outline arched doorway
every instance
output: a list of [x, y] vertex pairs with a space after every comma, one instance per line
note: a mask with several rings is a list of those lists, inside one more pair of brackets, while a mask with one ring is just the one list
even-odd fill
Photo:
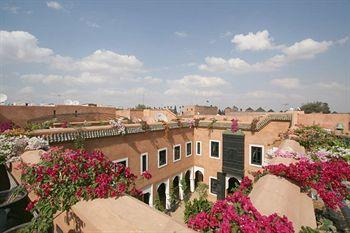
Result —
[[157, 193], [161, 207], [164, 209], [166, 208], [166, 186], [163, 182], [162, 184], [160, 184], [157, 190]]
[[198, 171], [195, 172], [195, 188], [197, 188], [199, 183], [202, 182], [203, 182], [203, 174], [202, 172], [198, 170]]
[[174, 176], [173, 183], [172, 189], [173, 187], [174, 197], [177, 199], [175, 200], [179, 200], [179, 195], [180, 197], [179, 190], [179, 185], [180, 181], [178, 176], [176, 176], [175, 178]]
[[186, 170], [185, 177], [186, 189], [183, 190], [185, 195], [189, 194], [190, 192], [190, 178], [191, 172], [189, 169], [187, 172]]
[[231, 177], [230, 179], [229, 177], [228, 184], [227, 193], [230, 194], [232, 194], [237, 188], [238, 186], [239, 188], [240, 183], [235, 177]]
[[143, 202], [149, 205], [150, 203], [150, 193], [148, 192], [146, 193], [144, 193], [142, 199]]

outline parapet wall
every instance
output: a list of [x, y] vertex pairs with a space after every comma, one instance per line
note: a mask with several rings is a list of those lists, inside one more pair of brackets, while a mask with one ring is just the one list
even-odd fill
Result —
[[25, 127], [27, 123], [32, 122], [42, 122], [56, 118], [56, 119], [61, 122], [68, 121], [66, 122], [77, 121], [98, 121], [112, 119], [116, 117], [115, 108], [113, 107], [106, 107], [84, 106], [62, 105], [57, 105], [55, 106], [0, 106], [0, 122], [4, 122], [11, 121], [17, 125], [21, 127]]
[[339, 114], [324, 114], [320, 113], [304, 114], [304, 112], [298, 112], [293, 116], [297, 119], [295, 119], [295, 123], [298, 125], [306, 125], [304, 126], [318, 125], [322, 127], [323, 128], [329, 129], [333, 131], [336, 130], [336, 127], [338, 123], [342, 123], [344, 127], [344, 132], [345, 134], [350, 132], [350, 115], [349, 113]]

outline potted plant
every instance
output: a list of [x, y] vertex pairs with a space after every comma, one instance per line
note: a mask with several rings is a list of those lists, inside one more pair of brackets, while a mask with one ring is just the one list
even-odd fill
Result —
[[32, 217], [30, 212], [26, 211], [26, 207], [29, 202], [28, 194], [26, 190], [21, 186], [16, 187], [5, 191], [0, 191], [0, 233], [6, 230], [19, 225], [30, 221]]
[[8, 190], [10, 187], [10, 181], [8, 176], [6, 164], [16, 160], [18, 157], [24, 150], [27, 145], [29, 139], [25, 136], [10, 136], [5, 134], [1, 134], [0, 137], [0, 191]]

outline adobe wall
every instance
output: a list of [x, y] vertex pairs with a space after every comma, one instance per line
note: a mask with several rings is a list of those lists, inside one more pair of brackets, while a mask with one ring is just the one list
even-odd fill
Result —
[[199, 112], [199, 115], [214, 115], [218, 114], [218, 107], [214, 106], [205, 106], [191, 105], [189, 106], [185, 106], [184, 110], [183, 111], [183, 115], [185, 116], [189, 116], [198, 115]]
[[[102, 151], [110, 160], [119, 160], [128, 157], [128, 165], [133, 173], [139, 177], [136, 183], [138, 188], [142, 188], [151, 184], [156, 184], [187, 170], [187, 168], [193, 167], [194, 163], [194, 146], [192, 143], [192, 154], [189, 158], [185, 156], [185, 143], [189, 141], [193, 141], [193, 129], [185, 128], [171, 130], [166, 138], [164, 130], [160, 131], [149, 131], [145, 133], [131, 134], [123, 136], [103, 137], [104, 138], [89, 139], [85, 141], [85, 149], [89, 151], [98, 150]], [[144, 153], [148, 153], [149, 163], [149, 171], [152, 175], [152, 179], [148, 180], [142, 179], [140, 176], [141, 171], [140, 162], [140, 156]], [[167, 148], [167, 165], [161, 168], [158, 168], [158, 149]], [[173, 146], [178, 144], [181, 144], [181, 160], [173, 163]], [[72, 143], [64, 143], [59, 145], [64, 145], [68, 147], [72, 147]], [[153, 185], [153, 193], [156, 193], [157, 185]]]
[[25, 127], [28, 122], [41, 122], [55, 118], [57, 118], [59, 122], [68, 121], [95, 121], [106, 120], [115, 118], [115, 107], [106, 107], [84, 106], [63, 105], [49, 106], [8, 106], [0, 105], [0, 122], [5, 122], [10, 121], [14, 122], [17, 126]]
[[[194, 146], [197, 140], [202, 142], [202, 155], [200, 156], [195, 155], [194, 165], [204, 168], [204, 182], [209, 185], [209, 177], [217, 177], [217, 172], [222, 170], [222, 142], [223, 144], [222, 137], [223, 129], [216, 129], [210, 130], [206, 128], [197, 128], [194, 132]], [[274, 144], [278, 143], [280, 133], [285, 133], [289, 129], [290, 123], [288, 122], [281, 122], [273, 121], [266, 126], [258, 132], [253, 133], [249, 131], [243, 131], [245, 135], [245, 146], [244, 150], [245, 170], [245, 175], [250, 175], [250, 172], [254, 172], [261, 168], [256, 166], [250, 165], [250, 154], [249, 145], [260, 145], [264, 146], [264, 153], [266, 154], [267, 150], [275, 146]], [[209, 145], [210, 140], [216, 140], [220, 141], [220, 158], [218, 159], [209, 157]], [[216, 196], [209, 194], [208, 197], [211, 200], [215, 200]], [[228, 176], [231, 174], [227, 174]]]
[[296, 124], [308, 126], [315, 125], [319, 125], [324, 128], [331, 129], [332, 131], [336, 130], [336, 125], [339, 123], [343, 123], [344, 127], [344, 133], [345, 133], [349, 134], [350, 130], [349, 128], [350, 126], [350, 115], [349, 113], [339, 114], [325, 114], [319, 113], [305, 114], [302, 112], [298, 112], [295, 114], [296, 120]]

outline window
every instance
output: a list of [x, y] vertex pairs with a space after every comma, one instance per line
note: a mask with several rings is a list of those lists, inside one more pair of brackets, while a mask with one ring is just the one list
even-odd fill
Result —
[[186, 145], [186, 157], [188, 157], [192, 155], [192, 142], [187, 142]]
[[256, 166], [262, 166], [263, 162], [263, 158], [264, 150], [263, 146], [259, 145], [250, 145], [250, 164]]
[[126, 167], [128, 167], [128, 158], [122, 158], [124, 159], [115, 160], [112, 162], [124, 165]]
[[141, 155], [140, 164], [141, 167], [140, 168], [141, 174], [146, 171], [148, 170], [148, 155], [149, 154], [145, 153]]
[[196, 144], [196, 155], [201, 155], [202, 148], [202, 144], [201, 141], [197, 141]]
[[209, 189], [209, 190], [212, 195], [216, 195], [217, 193], [217, 178], [215, 177], [208, 177], [210, 178]]
[[181, 145], [175, 145], [173, 148], [173, 161], [175, 162], [180, 160], [181, 158]]
[[158, 150], [158, 168], [159, 168], [163, 167], [167, 165], [167, 149], [165, 148]]
[[210, 157], [212, 158], [216, 158], [216, 159], [220, 158], [220, 142], [218, 141], [210, 140], [210, 147], [209, 149], [210, 153]]

